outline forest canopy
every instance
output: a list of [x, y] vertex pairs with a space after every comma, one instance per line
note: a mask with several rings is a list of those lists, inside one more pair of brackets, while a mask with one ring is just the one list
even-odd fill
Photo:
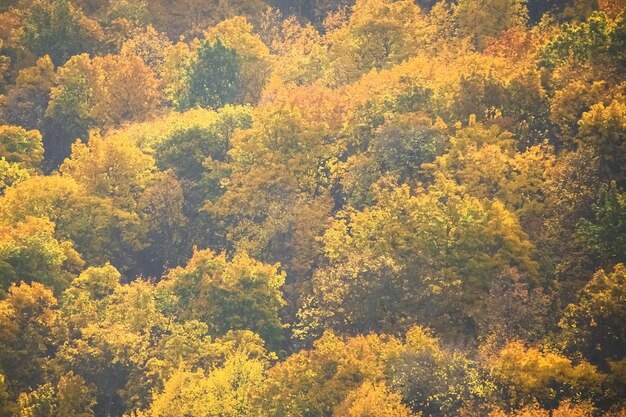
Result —
[[0, 417], [625, 417], [626, 409], [626, 0], [5, 0], [0, 2]]

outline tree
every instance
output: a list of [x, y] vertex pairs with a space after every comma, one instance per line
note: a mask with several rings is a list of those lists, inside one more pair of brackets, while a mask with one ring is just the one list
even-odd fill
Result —
[[111, 127], [126, 121], [140, 121], [150, 116], [155, 110], [158, 104], [158, 82], [152, 70], [136, 55], [128, 53], [123, 55], [109, 55], [92, 59], [86, 54], [73, 56], [65, 65], [57, 70], [58, 85], [52, 89], [51, 98], [46, 113], [48, 125], [49, 147], [49, 157], [58, 165], [69, 155], [70, 145], [78, 138], [84, 140], [88, 138], [90, 129], [97, 127]]
[[226, 106], [214, 112], [207, 112], [203, 115], [203, 119], [200, 123], [190, 118], [186, 121], [184, 115], [179, 126], [161, 137], [152, 145], [155, 149], [155, 155], [157, 166], [161, 169], [173, 169], [180, 178], [187, 179], [195, 182], [199, 182], [208, 169], [204, 164], [208, 162], [225, 162], [228, 151], [232, 145], [232, 137], [237, 129], [244, 130], [252, 126], [252, 109], [248, 107], [240, 107]]
[[568, 350], [581, 352], [594, 363], [605, 366], [607, 361], [623, 359], [626, 355], [625, 345], [626, 331], [624, 326], [626, 313], [622, 300], [626, 289], [626, 269], [622, 264], [618, 264], [608, 273], [603, 270], [597, 271], [592, 278], [579, 293], [576, 301], [568, 305], [563, 313], [559, 325], [562, 331], [562, 339]]
[[462, 351], [457, 351], [443, 347], [439, 339], [435, 337], [429, 329], [415, 326], [407, 331], [403, 349], [399, 356], [393, 360], [389, 386], [400, 394], [405, 404], [417, 414], [432, 416], [458, 415], [462, 406], [476, 397], [480, 397], [482, 388], [477, 365], [466, 357]]
[[532, 244], [522, 230], [516, 217], [498, 201], [483, 202], [467, 194], [464, 189], [440, 177], [428, 190], [413, 190], [408, 186], [382, 182], [378, 184], [376, 204], [361, 211], [349, 210], [338, 214], [323, 235], [325, 261], [313, 276], [311, 293], [305, 299], [299, 314], [298, 335], [306, 338], [314, 335], [323, 327], [350, 333], [378, 330], [393, 332], [403, 331], [416, 322], [433, 327], [445, 337], [453, 338], [471, 333], [475, 311], [472, 306], [487, 292], [490, 285], [503, 268], [518, 266], [527, 274], [531, 285], [537, 280], [538, 265], [534, 258]]
[[457, 31], [460, 36], [471, 36], [476, 44], [482, 48], [485, 44], [485, 38], [490, 37], [496, 37], [507, 29], [523, 26], [526, 22], [527, 16], [526, 1], [522, 0], [490, 0], [486, 1], [468, 0], [461, 0], [454, 6], [454, 16], [458, 27]]
[[420, 9], [413, 1], [365, 0], [358, 0], [352, 8], [349, 20], [343, 25], [327, 34], [331, 46], [329, 52], [331, 61], [329, 83], [335, 85], [353, 82], [361, 75], [372, 69], [387, 68], [406, 59], [416, 52], [415, 47], [426, 42], [426, 20]]
[[18, 126], [12, 126], [4, 125], [0, 127], [0, 156], [10, 163], [16, 163], [20, 166], [36, 172], [43, 158], [43, 147], [41, 134], [35, 130], [28, 131]]
[[182, 186], [180, 181], [173, 171], [168, 171], [154, 175], [143, 191], [137, 202], [137, 209], [145, 232], [148, 245], [143, 251], [142, 255], [145, 271], [154, 272], [161, 275], [166, 267], [176, 267], [191, 256], [192, 250], [190, 239], [188, 235], [189, 220], [185, 214], [185, 204]]
[[2, 156], [0, 159], [0, 195], [2, 195], [6, 189], [23, 181], [30, 177], [30, 170], [20, 167], [19, 164], [8, 162]]
[[375, 385], [368, 381], [366, 381], [358, 388], [350, 392], [346, 398], [333, 412], [333, 416], [340, 417], [407, 417], [416, 416], [401, 401], [400, 395], [392, 392], [383, 384], [379, 384]]
[[157, 73], [163, 65], [165, 58], [165, 49], [171, 45], [171, 43], [165, 34], [156, 30], [151, 26], [147, 26], [146, 28], [122, 44], [121, 50], [121, 56], [136, 56], [142, 59], [144, 63], [156, 73]]
[[0, 290], [6, 290], [12, 285], [21, 281], [26, 283], [39, 282], [53, 288], [58, 292], [67, 287], [84, 263], [70, 241], [60, 241], [54, 238], [55, 228], [54, 224], [46, 219], [40, 219], [29, 217], [23, 222], [19, 222], [15, 227], [5, 226], [0, 226], [1, 235], [0, 240]]
[[626, 246], [624, 239], [623, 229], [626, 221], [626, 195], [612, 182], [609, 186], [604, 185], [600, 188], [597, 202], [593, 206], [594, 219], [581, 219], [578, 228], [579, 232], [587, 242], [593, 252], [604, 258], [620, 262], [624, 261], [624, 250]]
[[158, 82], [155, 75], [142, 59], [132, 54], [125, 55], [110, 55], [93, 58], [93, 65], [98, 77], [94, 87], [95, 100], [93, 110], [93, 117], [103, 125], [116, 125], [129, 120], [143, 120], [152, 114], [157, 107], [159, 98], [158, 87]]
[[94, 89], [98, 75], [93, 67], [90, 57], [86, 54], [72, 56], [63, 66], [57, 68], [57, 85], [51, 89], [50, 101], [45, 113], [53, 135], [49, 148], [49, 156], [58, 166], [70, 154], [70, 146], [77, 138], [86, 139], [89, 130], [97, 124], [93, 110], [96, 98]]
[[213, 334], [220, 336], [231, 330], [247, 329], [256, 332], [274, 349], [279, 348], [283, 338], [283, 327], [279, 315], [279, 310], [284, 304], [280, 288], [284, 284], [285, 274], [278, 272], [278, 265], [269, 265], [256, 261], [245, 254], [237, 254], [228, 262], [225, 254], [217, 255], [209, 250], [195, 252], [185, 268], [177, 268], [170, 271], [161, 285], [171, 291], [177, 298], [178, 310], [181, 317], [200, 320], [208, 324]]
[[253, 26], [243, 17], [239, 16], [221, 22], [206, 32], [205, 37], [207, 42], [212, 43], [220, 42], [225, 47], [234, 50], [239, 64], [233, 68], [240, 72], [236, 84], [240, 92], [239, 100], [243, 103], [249, 103], [254, 104], [258, 102], [264, 87], [269, 77], [271, 69], [270, 64], [270, 54], [267, 46], [261, 41], [260, 36], [253, 32]]
[[47, 55], [37, 60], [34, 66], [22, 69], [18, 74], [14, 85], [7, 90], [4, 106], [4, 113], [3, 118], [5, 123], [22, 126], [26, 129], [42, 129], [42, 124], [50, 96], [51, 89], [55, 82], [54, 66], [49, 56]]
[[580, 64], [593, 60], [607, 64], [614, 60], [620, 53], [612, 54], [612, 45], [616, 40], [615, 26], [605, 13], [595, 12], [584, 21], [564, 24], [543, 47], [540, 52], [542, 64], [552, 69], [569, 61]]
[[32, 52], [38, 56], [49, 55], [56, 66], [63, 65], [70, 57], [84, 52], [91, 53], [95, 51], [103, 35], [100, 27], [97, 22], [86, 17], [81, 10], [74, 7], [69, 0], [34, 0], [24, 18], [22, 41]]
[[136, 213], [123, 210], [115, 206], [111, 200], [91, 195], [71, 178], [54, 175], [52, 176], [36, 176], [22, 182], [6, 191], [0, 199], [0, 216], [5, 224], [12, 225], [23, 222], [29, 217], [49, 218], [55, 225], [55, 237], [61, 241], [67, 240], [73, 242], [76, 249], [89, 264], [103, 264], [110, 261], [125, 273], [135, 266], [135, 254], [144, 246], [139, 218]]
[[0, 301], [0, 364], [6, 376], [11, 382], [12, 398], [17, 398], [17, 394], [42, 383], [45, 369], [50, 356], [58, 342], [55, 337], [56, 330], [60, 325], [56, 299], [50, 290], [41, 284], [35, 282], [30, 285], [25, 283], [11, 286], [5, 299]]
[[0, 128], [0, 195], [9, 187], [27, 179], [33, 174], [38, 173], [43, 157], [43, 147], [41, 134], [35, 130], [28, 131], [18, 126], [2, 125]]
[[270, 416], [281, 416], [292, 417], [304, 415], [319, 417], [331, 415], [333, 410], [343, 402], [352, 390], [356, 390], [364, 383], [378, 384], [384, 380], [385, 371], [402, 348], [400, 340], [384, 335], [363, 335], [345, 340], [329, 332], [313, 343], [313, 348], [309, 350], [301, 350], [269, 369], [261, 397], [261, 407]]
[[264, 378], [265, 364], [258, 360], [252, 359], [242, 352], [235, 352], [226, 359], [223, 366], [212, 370], [206, 373], [201, 370], [194, 372], [179, 370], [166, 382], [163, 391], [156, 398], [147, 412], [138, 414], [142, 417], [163, 417], [183, 413], [194, 415], [210, 417], [247, 417], [258, 416], [260, 412], [256, 404], [258, 394]]
[[189, 108], [197, 105], [217, 109], [227, 104], [241, 103], [242, 95], [241, 64], [237, 52], [233, 49], [224, 46], [220, 39], [213, 42], [201, 41], [197, 51], [197, 55], [192, 62], [188, 70], [187, 91], [188, 100], [182, 108]]
[[37, 389], [28, 393], [22, 393], [19, 398], [19, 417], [93, 417], [94, 415], [92, 408], [95, 404], [95, 400], [93, 394], [92, 389], [86, 385], [84, 379], [70, 372], [60, 377], [56, 386], [50, 383], [46, 383], [37, 387]]
[[154, 161], [152, 157], [144, 153], [123, 136], [115, 136], [104, 138], [96, 131], [92, 131], [87, 144], [77, 141], [72, 147], [71, 157], [65, 160], [59, 171], [65, 176], [72, 178], [90, 194], [102, 198], [110, 198], [117, 207], [134, 210], [141, 193], [146, 186], [155, 169]]
[[291, 268], [291, 255], [295, 247], [293, 240], [294, 228], [298, 225], [314, 236], [321, 234], [326, 219], [322, 217], [311, 223], [298, 222], [299, 214], [308, 212], [307, 208], [313, 207], [328, 213], [331, 204], [326, 190], [330, 182], [330, 172], [335, 161], [334, 152], [337, 146], [329, 136], [325, 125], [317, 120], [310, 120], [296, 108], [286, 105], [279, 107], [269, 106], [258, 108], [253, 114], [253, 124], [250, 129], [238, 131], [233, 137], [232, 146], [228, 153], [229, 163], [224, 167], [230, 171], [230, 177], [222, 182], [226, 190], [215, 203], [207, 204], [206, 208], [220, 218], [228, 221], [227, 238], [237, 250], [246, 252], [257, 258], [267, 262], [279, 262], [287, 268]]
[[626, 184], [626, 172], [622, 169], [626, 161], [626, 149], [623, 139], [626, 129], [626, 104], [615, 99], [607, 106], [601, 103], [592, 106], [588, 112], [584, 113], [579, 123], [578, 139], [582, 146], [589, 146], [598, 154], [602, 178], [606, 180], [614, 180], [623, 188]]
[[575, 397], [580, 398], [591, 398], [600, 390], [605, 376], [588, 362], [582, 361], [576, 364], [566, 357], [557, 353], [544, 352], [536, 348], [526, 348], [522, 342], [511, 342], [498, 352], [495, 357], [489, 359], [491, 372], [498, 384], [504, 391], [503, 397], [507, 402], [507, 406], [515, 408], [525, 404], [536, 402], [547, 408], [555, 408], [562, 399]]
[[420, 115], [416, 114], [400, 115], [397, 119], [388, 121], [378, 128], [372, 143], [374, 157], [380, 164], [384, 172], [398, 174], [401, 181], [415, 181], [420, 178], [423, 164], [432, 163], [436, 157], [444, 153], [447, 144], [447, 140], [443, 132], [420, 119]]

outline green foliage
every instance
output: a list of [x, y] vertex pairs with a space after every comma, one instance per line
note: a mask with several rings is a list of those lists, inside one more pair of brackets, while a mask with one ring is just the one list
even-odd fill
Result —
[[252, 122], [249, 108], [226, 106], [217, 111], [214, 115], [207, 116], [208, 122], [200, 126], [184, 126], [171, 132], [167, 136], [160, 138], [156, 146], [155, 158], [160, 169], [174, 169], [179, 177], [195, 181], [199, 181], [206, 171], [205, 165], [214, 161], [221, 162], [225, 160], [227, 151], [231, 148], [231, 139], [236, 129], [246, 129], [250, 127]]
[[181, 108], [189, 108], [197, 105], [217, 109], [227, 104], [234, 104], [239, 102], [241, 94], [240, 64], [237, 52], [233, 49], [225, 47], [219, 39], [214, 42], [201, 41], [197, 53], [188, 70], [188, 89], [184, 103]]
[[613, 45], [614, 42], [619, 42], [620, 37], [619, 32], [615, 33], [615, 23], [605, 13], [594, 13], [585, 22], [566, 23], [556, 35], [542, 49], [540, 53], [542, 63], [549, 68], [553, 68], [570, 59], [579, 63], [598, 58], [607, 55], [611, 49], [618, 47], [618, 45]]
[[582, 219], [578, 226], [579, 231], [588, 243], [589, 247], [596, 253], [614, 261], [621, 262], [625, 260], [624, 255], [626, 248], [625, 232], [626, 222], [626, 195], [613, 182], [609, 185], [603, 185], [600, 189], [597, 202], [593, 206], [593, 213], [594, 215], [592, 219]]

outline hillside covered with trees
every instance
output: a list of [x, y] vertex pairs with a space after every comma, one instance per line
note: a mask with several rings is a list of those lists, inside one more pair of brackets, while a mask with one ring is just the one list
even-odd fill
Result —
[[4, 0], [0, 2], [0, 417], [626, 417], [626, 0]]

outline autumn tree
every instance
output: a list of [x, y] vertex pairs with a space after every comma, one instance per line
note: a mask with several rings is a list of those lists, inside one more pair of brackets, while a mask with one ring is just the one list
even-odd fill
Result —
[[10, 285], [22, 282], [30, 283], [35, 282], [40, 282], [59, 291], [67, 287], [83, 264], [81, 257], [74, 249], [71, 241], [60, 241], [55, 238], [55, 225], [48, 220], [29, 217], [23, 222], [17, 223], [14, 227], [8, 226], [0, 226], [2, 233], [0, 240], [0, 285], [2, 290], [8, 289]]
[[62, 65], [74, 55], [85, 52], [90, 53], [95, 51], [102, 36], [102, 30], [97, 22], [86, 17], [82, 11], [73, 6], [69, 0], [37, 0], [32, 2], [24, 18], [22, 42], [38, 56], [49, 55], [56, 66]]
[[11, 383], [12, 391], [12, 398], [17, 398], [17, 394], [42, 383], [46, 366], [50, 354], [58, 343], [56, 339], [56, 329], [60, 325], [56, 299], [50, 290], [41, 284], [35, 282], [31, 284], [22, 283], [11, 286], [5, 299], [0, 302], [0, 365], [4, 373]]
[[[8, 189], [0, 199], [0, 210], [4, 222], [10, 226], [24, 221], [29, 217], [49, 218], [55, 224], [55, 236], [59, 241], [67, 240], [73, 242], [77, 251], [90, 263], [103, 263], [110, 261], [125, 271], [134, 266], [134, 261], [137, 251], [143, 247], [142, 232], [137, 214], [120, 209], [113, 204], [111, 200], [91, 195], [71, 178], [58, 176], [36, 176], [20, 183], [15, 187]], [[109, 246], [107, 242], [117, 241], [117, 245]]]
[[130, 143], [122, 136], [103, 137], [96, 131], [92, 131], [88, 143], [76, 142], [72, 147], [71, 157], [67, 159], [60, 168], [60, 172], [65, 176], [72, 178], [90, 194], [102, 198], [110, 198], [117, 207], [133, 210], [136, 206], [136, 202], [155, 169], [153, 158], [145, 154], [137, 147]]
[[595, 363], [606, 365], [606, 361], [613, 360], [620, 360], [626, 356], [624, 349], [624, 317], [626, 313], [620, 300], [626, 287], [624, 283], [626, 274], [623, 264], [618, 264], [612, 271], [606, 272], [602, 270], [597, 271], [592, 278], [579, 293], [577, 300], [566, 308], [559, 324], [562, 330], [562, 336], [569, 350], [579, 351]]
[[425, 18], [418, 6], [411, 1], [361, 0], [356, 2], [352, 8], [349, 20], [343, 25], [327, 34], [331, 47], [329, 52], [331, 61], [329, 83], [334, 84], [342, 84], [354, 81], [361, 75], [374, 68], [378, 69], [385, 68], [403, 61], [415, 53], [415, 46], [427, 42]]
[[184, 268], [179, 267], [170, 271], [162, 285], [173, 293], [177, 300], [179, 314], [184, 318], [201, 320], [209, 325], [213, 335], [223, 335], [230, 330], [248, 329], [258, 333], [274, 349], [279, 348], [283, 338], [283, 326], [278, 312], [284, 303], [280, 289], [285, 279], [284, 273], [279, 273], [277, 265], [268, 265], [257, 261], [244, 254], [235, 255], [229, 262], [224, 253], [217, 255], [209, 250], [196, 252]]
[[325, 263], [313, 276], [312, 290], [299, 313], [301, 336], [309, 337], [325, 326], [345, 332], [360, 332], [374, 329], [395, 332], [404, 330], [417, 319], [452, 338], [456, 334], [467, 334], [474, 313], [472, 306], [488, 289], [491, 282], [505, 266], [520, 266], [532, 283], [538, 275], [538, 265], [533, 258], [533, 245], [522, 230], [516, 217], [497, 201], [483, 203], [449, 181], [440, 179], [427, 190], [412, 191], [408, 185], [379, 184], [376, 204], [361, 211], [349, 210], [338, 215], [323, 234]]
[[3, 118], [6, 123], [22, 126], [27, 129], [41, 129], [43, 120], [50, 96], [51, 90], [55, 82], [54, 66], [49, 56], [47, 55], [37, 60], [34, 66], [22, 69], [19, 73], [16, 79], [15, 84], [10, 87], [6, 93]]
[[454, 6], [454, 14], [458, 29], [459, 36], [471, 36], [478, 46], [484, 46], [485, 38], [498, 36], [507, 29], [518, 27], [525, 24], [527, 17], [527, 11], [524, 1], [516, 0], [491, 0], [484, 2], [473, 0], [461, 0]]

